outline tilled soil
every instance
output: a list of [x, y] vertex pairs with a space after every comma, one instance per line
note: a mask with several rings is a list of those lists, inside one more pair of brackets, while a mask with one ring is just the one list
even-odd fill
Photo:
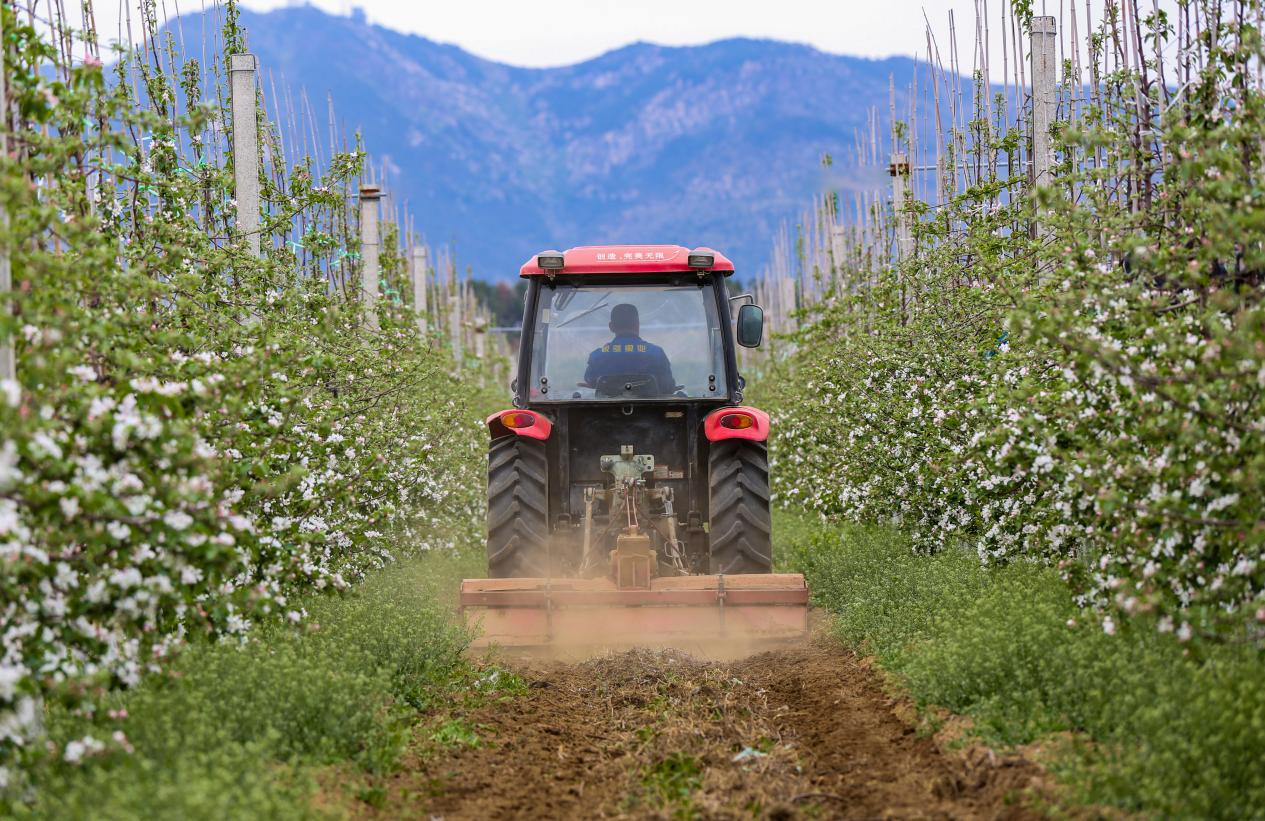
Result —
[[438, 745], [433, 729], [421, 740], [400, 771], [384, 780], [379, 807], [357, 806], [365, 816], [461, 819], [538, 818], [1036, 818], [1023, 804], [1023, 794], [1037, 783], [1038, 767], [1017, 756], [1003, 757], [984, 749], [946, 753], [900, 718], [910, 710], [884, 694], [867, 664], [826, 639], [816, 641], [728, 662], [701, 661], [679, 652], [635, 650], [575, 663], [535, 662], [518, 667], [527, 691], [515, 697], [455, 709], [444, 720], [474, 731], [478, 738]]

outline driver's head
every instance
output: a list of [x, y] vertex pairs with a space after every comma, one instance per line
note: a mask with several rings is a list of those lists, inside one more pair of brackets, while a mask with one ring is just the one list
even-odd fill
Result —
[[639, 333], [639, 315], [635, 305], [626, 303], [615, 305], [611, 311], [609, 327], [614, 334], [630, 334], [635, 335]]

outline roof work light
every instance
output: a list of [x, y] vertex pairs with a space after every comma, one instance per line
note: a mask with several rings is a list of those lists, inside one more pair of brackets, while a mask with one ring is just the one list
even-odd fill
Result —
[[691, 268], [699, 270], [707, 270], [713, 268], [715, 261], [715, 256], [713, 252], [708, 251], [701, 249], [696, 249], [688, 254], [687, 259], [687, 263]]
[[564, 256], [561, 252], [555, 251], [547, 251], [538, 255], [537, 262], [540, 268], [546, 270], [560, 270], [564, 268], [565, 262]]

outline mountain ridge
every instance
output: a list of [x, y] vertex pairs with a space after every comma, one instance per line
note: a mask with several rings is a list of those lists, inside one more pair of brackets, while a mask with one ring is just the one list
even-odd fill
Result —
[[[239, 14], [249, 48], [259, 57], [263, 83], [277, 77], [319, 99], [329, 92], [339, 121], [362, 133], [371, 158], [388, 169], [387, 189], [415, 216], [417, 230], [433, 243], [454, 243], [459, 263], [490, 279], [510, 279], [524, 259], [542, 248], [588, 244], [662, 242], [718, 247], [735, 259], [743, 276], [754, 274], [765, 261], [778, 225], [794, 218], [823, 184], [821, 156], [846, 152], [855, 141], [855, 129], [867, 128], [870, 107], [887, 110], [889, 75], [896, 80], [898, 111], [908, 104], [903, 92], [916, 65], [910, 57], [862, 58], [828, 54], [805, 44], [744, 36], [691, 47], [632, 43], [579, 63], [555, 68], [517, 67], [482, 58], [456, 46], [366, 23], [362, 16], [339, 17], [305, 6]], [[195, 24], [200, 12], [182, 18]]]

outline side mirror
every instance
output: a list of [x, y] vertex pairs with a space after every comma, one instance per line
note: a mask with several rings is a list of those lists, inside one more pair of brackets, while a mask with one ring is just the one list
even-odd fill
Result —
[[763, 328], [763, 309], [755, 304], [744, 304], [739, 310], [736, 325], [736, 342], [743, 347], [754, 348], [761, 344]]

